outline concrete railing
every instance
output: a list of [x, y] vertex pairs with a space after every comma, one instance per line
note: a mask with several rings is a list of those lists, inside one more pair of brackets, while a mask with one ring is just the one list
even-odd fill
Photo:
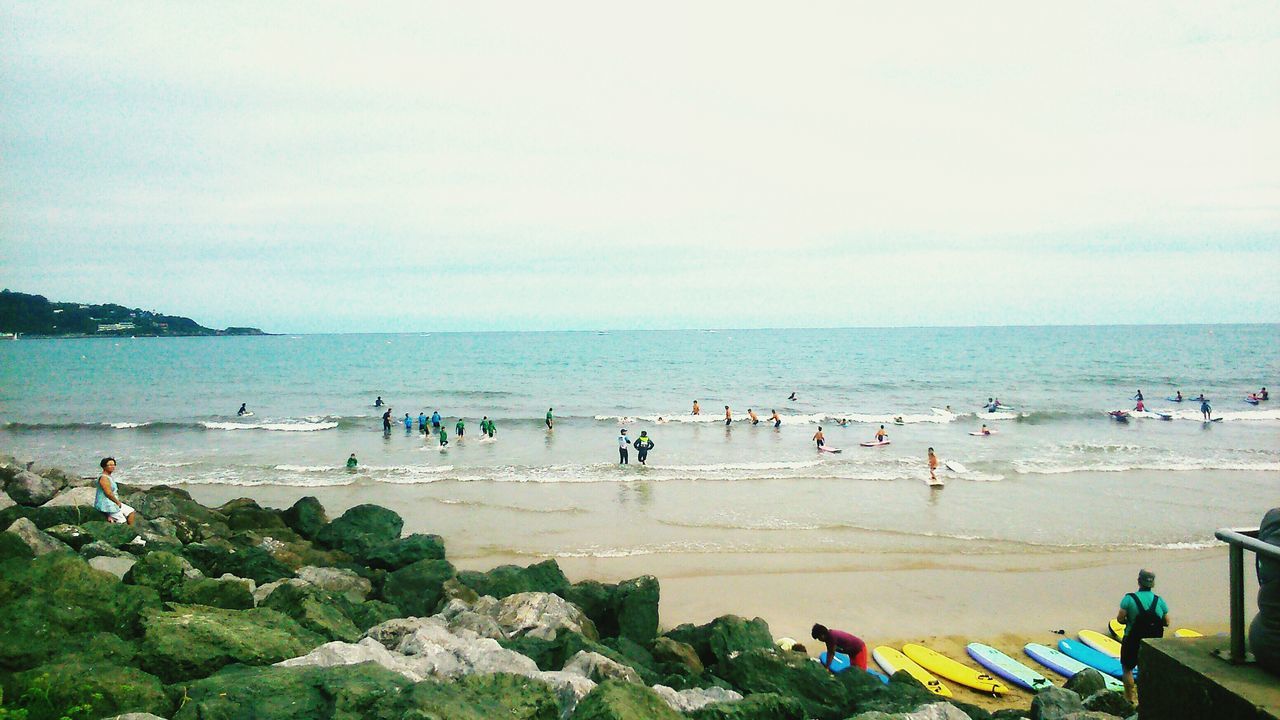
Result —
[[1225, 528], [1215, 531], [1215, 538], [1229, 544], [1230, 599], [1230, 660], [1234, 665], [1246, 662], [1246, 653], [1244, 551], [1248, 549], [1259, 555], [1280, 561], [1280, 546], [1270, 544], [1257, 539], [1258, 529], [1234, 529]]

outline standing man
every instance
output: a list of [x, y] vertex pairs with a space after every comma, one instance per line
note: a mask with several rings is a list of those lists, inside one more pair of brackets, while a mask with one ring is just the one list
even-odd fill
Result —
[[1121, 657], [1122, 675], [1127, 699], [1133, 704], [1137, 703], [1133, 672], [1137, 664], [1141, 640], [1145, 638], [1158, 638], [1163, 636], [1165, 627], [1169, 626], [1168, 607], [1164, 600], [1153, 593], [1155, 574], [1143, 568], [1138, 575], [1138, 590], [1127, 594], [1122, 598], [1117, 620], [1127, 625], [1121, 647]]
[[465, 433], [465, 423], [464, 419], [460, 417], [455, 426], [455, 435], [461, 440]]
[[420, 411], [418, 418], [418, 427], [419, 433], [425, 435], [427, 426], [428, 420], [427, 416], [425, 414], [425, 410]]
[[494, 420], [488, 420], [487, 427], [484, 431], [490, 439], [494, 438], [496, 431], [496, 426]]
[[647, 431], [642, 431], [639, 438], [635, 441], [634, 446], [638, 452], [638, 460], [640, 464], [645, 465], [648, 452], [653, 449], [654, 445], [651, 439], [647, 434]]
[[865, 671], [867, 667], [867, 650], [865, 642], [859, 638], [841, 630], [829, 629], [820, 624], [814, 624], [811, 631], [811, 636], [815, 639], [826, 644], [826, 657], [823, 667], [829, 670], [836, 652], [843, 652], [847, 654], [852, 664]]
[[412, 432], [412, 419], [410, 415], [406, 413], [403, 420], [406, 434]]
[[777, 409], [773, 409], [770, 420], [772, 420], [774, 424], [774, 428], [776, 429], [780, 428], [781, 419], [776, 410]]
[[442, 419], [438, 411], [439, 410], [435, 410], [431, 417], [431, 421], [432, 429], [433, 433], [438, 433], [441, 427]]
[[390, 434], [391, 428], [391, 416], [392, 410], [389, 406], [382, 416], [384, 434]]
[[749, 408], [747, 412], [752, 425], [757, 425], [759, 422], [759, 418], [753, 410]]
[[627, 432], [625, 428], [620, 430], [620, 435], [618, 439], [619, 458], [620, 456], [619, 464], [629, 464], [628, 457], [628, 450], [630, 443], [626, 434]]
[[936, 471], [938, 464], [938, 460], [932, 447], [928, 447], [928, 462], [930, 473], [931, 484], [937, 482]]
[[731, 425], [732, 421], [732, 414], [729, 405], [724, 406], [725, 412], [725, 425], [727, 426]]
[[1200, 410], [1201, 410], [1204, 421], [1208, 422], [1212, 420], [1211, 413], [1211, 407], [1207, 399], [1201, 394], [1200, 398], [1201, 402]]
[[553, 429], [553, 409], [549, 407], [545, 417], [545, 423], [548, 430]]
[[692, 414], [696, 416], [696, 415], [700, 415], [700, 407], [698, 401], [695, 399], [693, 402], [692, 410]]

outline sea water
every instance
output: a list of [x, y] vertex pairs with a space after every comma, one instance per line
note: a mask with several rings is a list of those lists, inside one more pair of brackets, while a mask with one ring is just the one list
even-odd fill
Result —
[[[1265, 385], [1279, 389], [1280, 325], [500, 333], [365, 334], [200, 338], [106, 338], [0, 342], [0, 451], [94, 475], [99, 457], [116, 456], [124, 483], [231, 486], [244, 495], [339, 493], [347, 504], [364, 500], [396, 506], [411, 525], [443, 532], [453, 553], [604, 557], [685, 552], [1013, 551], [1210, 546], [1214, 527], [1255, 524], [1280, 487], [1280, 400], [1250, 406], [1243, 398]], [[646, 430], [656, 443], [647, 467], [618, 464], [617, 439], [623, 427], [633, 439]], [[439, 410], [451, 440], [446, 450], [417, 432], [417, 416]], [[968, 472], [939, 471], [946, 488], [928, 488], [927, 447]], [[1171, 413], [1171, 421], [1146, 412], [1117, 423], [1107, 411], [1132, 408], [1139, 389], [1149, 410]], [[860, 448], [883, 423], [892, 443], [885, 448]], [[838, 454], [818, 453], [811, 438], [819, 426]], [[1217, 422], [1204, 424], [1195, 395], [1207, 395]], [[392, 431], [384, 434], [377, 395], [392, 409]], [[496, 421], [496, 439], [481, 439], [480, 419]], [[987, 398], [996, 396], [1013, 410], [987, 413]], [[466, 437], [453, 436], [458, 417], [466, 419]], [[360, 459], [356, 472], [343, 467], [351, 452]], [[776, 409], [783, 421], [776, 430], [767, 419]], [[995, 435], [971, 436], [985, 422]], [[1167, 402], [1180, 389], [1187, 402]], [[550, 407], [555, 429], [543, 424]], [[236, 416], [242, 402], [253, 415]]]

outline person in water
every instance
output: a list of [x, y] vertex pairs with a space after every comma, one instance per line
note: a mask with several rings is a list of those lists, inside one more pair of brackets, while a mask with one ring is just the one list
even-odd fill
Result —
[[749, 408], [747, 412], [749, 418], [752, 425], [756, 425], [759, 424], [759, 418], [753, 410]]
[[438, 430], [439, 447], [444, 448], [449, 444], [447, 432], [447, 429], [441, 426]]
[[420, 413], [418, 417], [418, 429], [420, 434], [425, 434], [428, 422], [428, 418], [425, 414], [425, 410], [419, 412]]
[[880, 426], [875, 435], [876, 442], [884, 442], [887, 438], [887, 433], [885, 429], [884, 425], [880, 425]]
[[692, 414], [696, 416], [696, 415], [700, 415], [700, 409], [699, 402], [694, 399], [692, 407]]
[[1262, 387], [1259, 396], [1259, 400], [1265, 401], [1269, 400], [1269, 395], [1266, 387]]
[[797, 396], [795, 391], [793, 391], [788, 398], [788, 400], [792, 401], [796, 401], [797, 400]]
[[928, 447], [928, 456], [927, 456], [930, 473], [930, 479], [933, 483], [937, 481], [936, 471], [938, 466], [938, 460], [933, 447]]
[[137, 518], [136, 510], [120, 501], [118, 487], [112, 476], [117, 466], [116, 460], [112, 457], [105, 457], [100, 462], [100, 467], [102, 471], [97, 484], [94, 507], [105, 516], [105, 520], [109, 523], [134, 525]]
[[487, 428], [482, 428], [482, 432], [483, 432], [492, 440], [495, 436], [496, 430], [496, 426], [494, 420], [488, 420]]
[[989, 412], [995, 412], [998, 407], [998, 402], [993, 398], [989, 397], [988, 402], [985, 409]]
[[811, 630], [811, 637], [826, 644], [826, 657], [822, 667], [830, 671], [836, 652], [843, 652], [847, 654], [851, 663], [864, 672], [867, 668], [867, 648], [865, 642], [859, 638], [841, 630], [829, 629], [820, 624], [814, 624]]
[[1134, 397], [1135, 401], [1143, 401], [1144, 399], [1142, 391], [1138, 389]]
[[725, 412], [725, 425], [727, 426], [731, 425], [732, 421], [732, 414], [729, 405], [724, 406]]
[[1134, 410], [1140, 412], [1145, 412], [1145, 407], [1144, 403], [1142, 399], [1138, 399], [1135, 406]]
[[391, 417], [392, 409], [389, 407], [384, 413], [382, 417], [384, 433], [389, 434], [391, 429]]
[[774, 424], [774, 429], [780, 428], [781, 419], [776, 410], [777, 409], [773, 409], [770, 420], [772, 420]]
[[434, 410], [431, 419], [431, 424], [433, 433], [437, 432], [440, 430], [442, 422], [442, 418], [438, 411], [439, 410]]
[[638, 452], [638, 460], [640, 464], [645, 465], [648, 453], [653, 449], [654, 444], [650, 437], [647, 435], [647, 431], [642, 431], [639, 438], [633, 444]]
[[1177, 402], [1181, 402], [1183, 401], [1183, 397], [1179, 389], [1176, 393], [1175, 400]]
[[816, 433], [812, 436], [811, 440], [815, 441], [816, 445], [819, 450], [823, 447], [825, 443], [825, 439], [822, 428], [823, 427], [819, 426]]
[[627, 432], [625, 428], [620, 430], [620, 435], [618, 438], [619, 464], [629, 464], [628, 455], [628, 449], [630, 446], [630, 441], [626, 434]]
[[462, 439], [465, 433], [465, 422], [463, 418], [459, 418], [459, 419], [455, 425], [455, 435], [460, 439]]
[[358, 465], [358, 461], [355, 453], [351, 453], [346, 462], [346, 468], [350, 470], [356, 469]]
[[837, 421], [838, 426], [843, 428], [848, 426], [848, 420], [844, 418], [842, 418]]
[[991, 434], [990, 430], [986, 424], [983, 424], [980, 431], [982, 435], [986, 436]]
[[410, 415], [406, 413], [403, 421], [406, 433], [412, 432], [413, 421]]
[[237, 413], [237, 416], [242, 416], [248, 414], [246, 403], [242, 403]]
[[549, 408], [546, 414], [545, 419], [545, 423], [548, 430], [553, 429], [553, 409]]
[[1211, 407], [1208, 401], [1201, 396], [1201, 403], [1200, 408], [1204, 421], [1212, 421], [1211, 411]]
[[376, 398], [374, 405], [376, 407], [382, 407], [384, 403], [380, 395]]

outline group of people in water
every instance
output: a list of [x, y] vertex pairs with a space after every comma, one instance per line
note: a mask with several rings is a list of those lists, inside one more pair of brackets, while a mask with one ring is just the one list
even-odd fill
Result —
[[[1212, 422], [1212, 407], [1202, 391], [1197, 397], [1191, 399], [1191, 401], [1200, 403], [1200, 409], [1204, 422]], [[1259, 392], [1251, 393], [1245, 398], [1245, 402], [1255, 405], [1262, 401], [1269, 400], [1269, 394], [1266, 387], [1262, 387]], [[1143, 412], [1147, 410], [1143, 393], [1139, 388], [1133, 397], [1136, 404], [1133, 409], [1136, 412]], [[1179, 403], [1186, 401], [1179, 389], [1175, 395], [1166, 397], [1167, 401]], [[1111, 413], [1118, 418], [1125, 414], [1118, 411]]]

